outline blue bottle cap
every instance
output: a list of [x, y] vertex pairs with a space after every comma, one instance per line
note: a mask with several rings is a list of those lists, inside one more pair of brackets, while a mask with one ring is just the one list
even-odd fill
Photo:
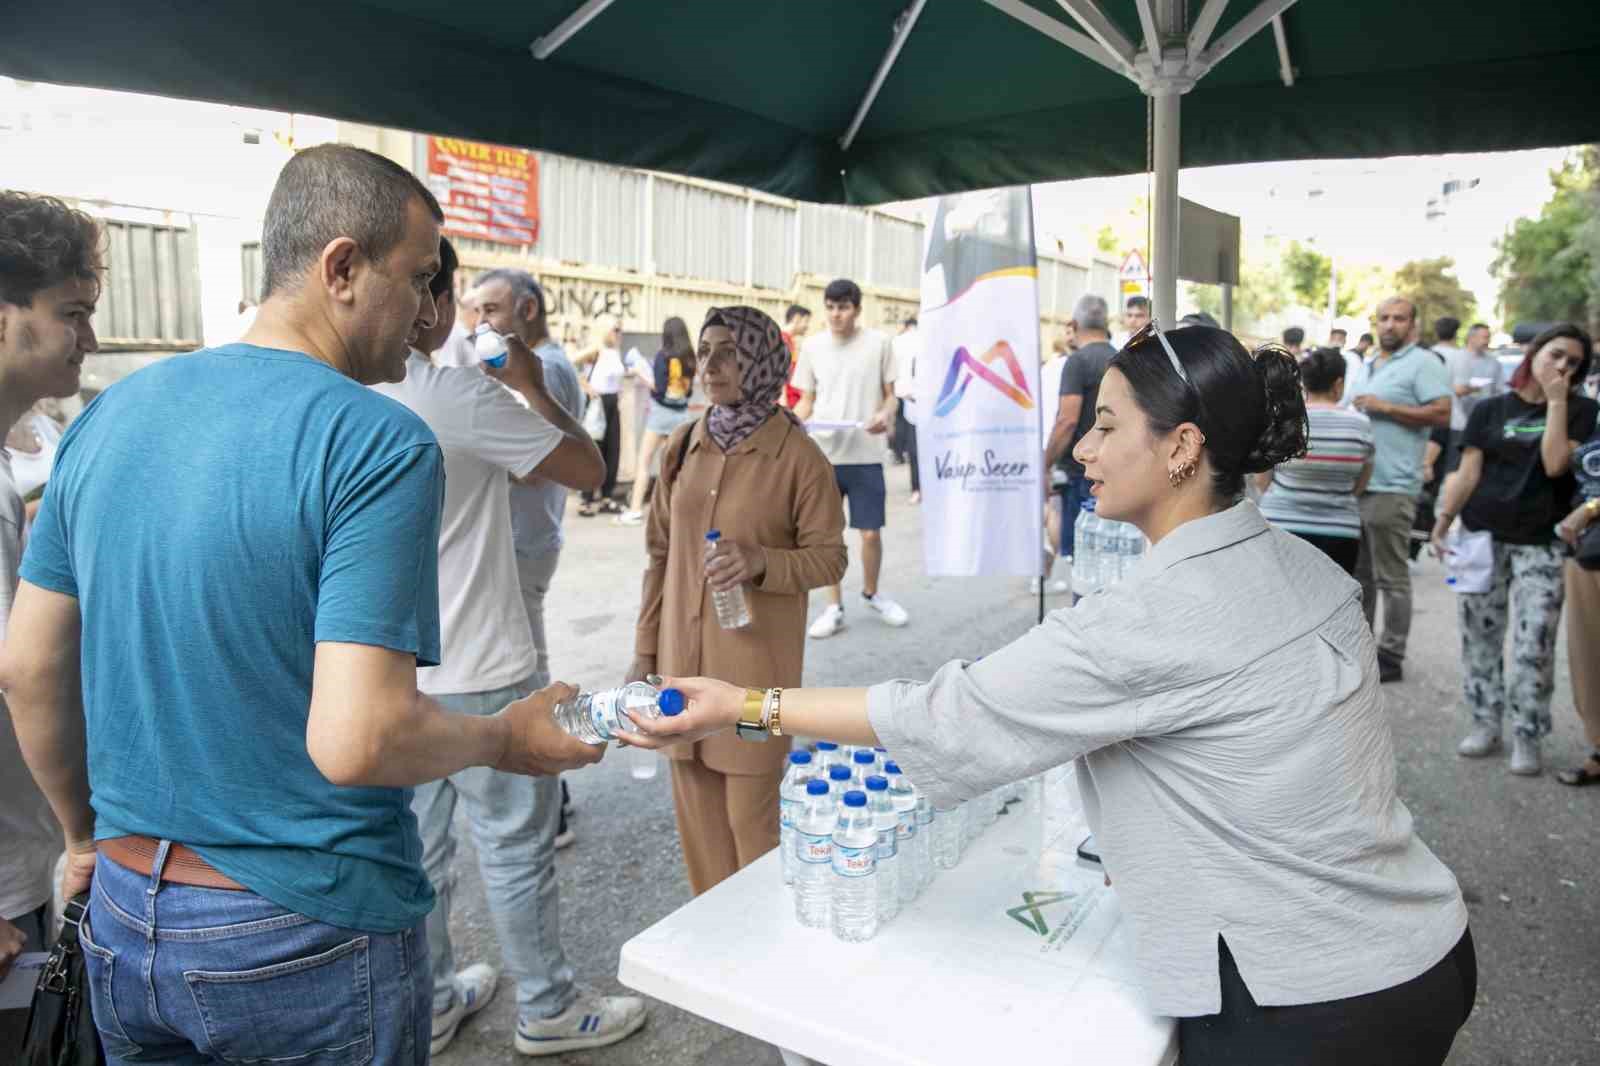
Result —
[[657, 703], [658, 708], [664, 716], [674, 716], [682, 712], [685, 706], [685, 698], [681, 691], [674, 688], [669, 688], [661, 691], [658, 696]]
[[807, 782], [806, 790], [808, 795], [816, 796], [828, 794], [829, 786], [827, 782], [819, 778], [813, 778]]
[[891, 760], [886, 762], [883, 768], [886, 774], [900, 774], [902, 771], [896, 762]]
[[851, 775], [849, 768], [836, 764], [830, 767], [829, 774], [830, 779], [836, 781], [848, 781]]
[[838, 749], [838, 745], [834, 742], [822, 741], [817, 741], [815, 746], [820, 751], [832, 751]]
[[886, 748], [879, 746], [872, 748], [872, 750], [878, 753], [886, 753]]
[[866, 788], [870, 791], [878, 791], [887, 790], [888, 786], [888, 782], [886, 778], [877, 774], [866, 777], [865, 782]]
[[875, 763], [876, 758], [872, 751], [864, 750], [857, 750], [853, 756], [853, 761], [858, 764], [863, 765], [869, 765]]
[[707, 541], [714, 542], [719, 541], [721, 537], [720, 529], [711, 529], [706, 533], [705, 538]]
[[865, 807], [867, 803], [867, 798], [864, 792], [857, 790], [848, 790], [844, 796], [844, 804], [848, 807]]
[[789, 759], [790, 763], [796, 765], [802, 765], [809, 764], [812, 760], [811, 752], [805, 751], [790, 752]]

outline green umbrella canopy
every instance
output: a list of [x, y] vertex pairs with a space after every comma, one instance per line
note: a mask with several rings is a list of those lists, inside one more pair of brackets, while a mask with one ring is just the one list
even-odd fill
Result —
[[[1111, 30], [1140, 48], [1146, 36], [1138, 0], [589, 0], [332, 0], [261, 3], [256, 0], [9, 0], [0, 34], [0, 74], [265, 107], [531, 147], [593, 160], [701, 176], [813, 201], [871, 203], [981, 187], [1142, 171], [1147, 167], [1146, 97], [1133, 81], [1065, 44], [1098, 29], [1068, 13], [1073, 8], [1103, 11]], [[1600, 71], [1600, 1], [1511, 4], [1495, 0], [1302, 0], [1291, 7], [1278, 0], [1293, 86], [1285, 86], [1275, 32], [1266, 26], [1217, 63], [1182, 100], [1181, 162], [1188, 166], [1268, 160], [1524, 148], [1600, 140], [1595, 84]], [[892, 43], [897, 16], [914, 7], [917, 17], [849, 149], [839, 144]], [[1187, 24], [1219, 7], [1212, 44], [1257, 9], [1258, 0], [1187, 0]], [[599, 13], [542, 61], [529, 50], [582, 7]]]

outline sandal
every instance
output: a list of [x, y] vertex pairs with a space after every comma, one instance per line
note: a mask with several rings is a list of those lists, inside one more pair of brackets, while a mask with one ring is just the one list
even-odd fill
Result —
[[1600, 748], [1596, 748], [1590, 755], [1586, 763], [1574, 768], [1558, 771], [1555, 776], [1557, 781], [1565, 785], [1577, 787], [1600, 784]]
[[590, 518], [595, 517], [597, 513], [593, 505], [589, 503], [582, 503], [576, 512], [579, 517]]

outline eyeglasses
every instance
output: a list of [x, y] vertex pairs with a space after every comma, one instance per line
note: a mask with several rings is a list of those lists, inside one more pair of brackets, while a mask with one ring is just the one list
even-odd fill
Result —
[[1153, 335], [1159, 342], [1179, 378], [1187, 385], [1192, 385], [1190, 378], [1156, 320], [1152, 317], [1148, 322], [1129, 339], [1123, 347], [1124, 351], [1132, 349], [1143, 343]]

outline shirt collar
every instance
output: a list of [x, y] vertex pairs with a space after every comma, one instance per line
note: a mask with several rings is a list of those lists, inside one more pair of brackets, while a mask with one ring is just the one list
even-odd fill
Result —
[[[752, 450], [760, 452], [770, 458], [776, 458], [788, 437], [789, 432], [795, 428], [790, 419], [776, 410], [752, 435], [735, 446], [730, 454], [737, 454]], [[703, 414], [696, 420], [690, 439], [689, 451], [695, 451], [703, 446], [716, 447], [709, 434], [707, 418]]]
[[1164, 570], [1186, 560], [1217, 551], [1266, 532], [1268, 524], [1254, 503], [1245, 498], [1224, 511], [1184, 523], [1151, 548], [1147, 568], [1154, 570]]

